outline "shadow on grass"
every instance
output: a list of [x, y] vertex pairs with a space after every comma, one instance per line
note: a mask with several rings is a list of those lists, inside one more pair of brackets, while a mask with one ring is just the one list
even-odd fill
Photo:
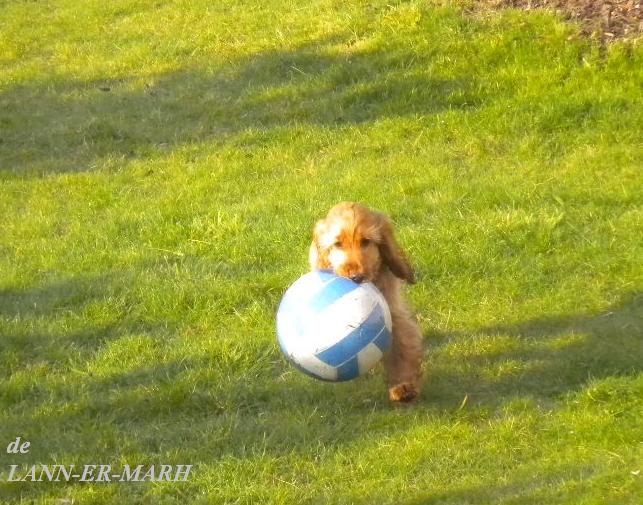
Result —
[[[5, 371], [10, 372], [9, 364], [49, 364], [55, 366], [62, 360], [67, 362], [72, 358], [81, 359], [88, 356], [124, 331], [150, 332], [159, 330], [162, 325], [154, 325], [147, 321], [130, 322], [124, 329], [118, 318], [128, 311], [120, 300], [128, 282], [113, 273], [101, 275], [76, 276], [24, 289], [0, 289], [0, 316], [4, 321], [4, 328], [0, 344], [0, 358], [5, 365]], [[96, 322], [88, 327], [85, 322], [87, 316]], [[104, 304], [109, 304], [109, 309], [105, 309]]]
[[[529, 396], [542, 401], [550, 401], [570, 391], [574, 391], [591, 380], [616, 375], [635, 374], [643, 370], [643, 292], [626, 295], [623, 301], [601, 312], [593, 314], [567, 315], [540, 318], [516, 324], [482, 328], [473, 335], [456, 334], [439, 337], [440, 342], [432, 350], [437, 356], [434, 363], [428, 365], [427, 404], [460, 402], [466, 394], [469, 402], [492, 406], [502, 404], [514, 397]], [[459, 358], [450, 354], [446, 357], [440, 356], [441, 348], [455, 341], [465, 344], [473, 338], [483, 342], [489, 341], [488, 351]], [[506, 345], [495, 351], [493, 338], [503, 338]]]
[[[339, 388], [315, 382], [290, 370], [274, 345], [252, 345], [237, 353], [216, 347], [211, 355], [202, 350], [186, 353], [179, 359], [161, 359], [155, 348], [167, 349], [180, 330], [160, 321], [153, 323], [128, 314], [126, 306], [112, 306], [126, 296], [128, 276], [106, 275], [72, 278], [24, 289], [1, 290], [0, 295], [0, 314], [3, 334], [0, 340], [0, 360], [5, 378], [1, 397], [5, 418], [4, 429], [30, 437], [36, 452], [38, 446], [45, 448], [40, 455], [45, 460], [48, 454], [87, 454], [106, 447], [92, 432], [108, 426], [119, 434], [121, 442], [141, 443], [147, 447], [183, 447], [196, 453], [203, 445], [203, 432], [213, 432], [218, 444], [212, 451], [222, 457], [242, 446], [246, 448], [272, 442], [286, 453], [299, 445], [288, 430], [305, 426], [311, 415], [322, 424], [334, 423], [338, 431], [343, 429], [338, 412], [349, 407], [343, 402], [351, 388]], [[320, 438], [312, 431], [304, 431], [300, 447]], [[218, 430], [234, 433], [240, 444], [231, 444]], [[373, 408], [376, 398], [350, 407], [362, 409]], [[75, 431], [78, 426], [94, 426], [88, 433]], [[328, 443], [340, 443], [343, 437], [334, 438], [328, 433]], [[167, 426], [167, 437], [153, 426]], [[284, 415], [295, 419], [289, 423], [283, 420]], [[182, 433], [181, 443], [176, 438], [176, 432]], [[138, 360], [142, 348], [146, 354]]]
[[[384, 399], [385, 390], [379, 373], [347, 385], [322, 384], [290, 371], [274, 345], [257, 345], [237, 359], [223, 354], [194, 354], [161, 362], [151, 360], [144, 366], [128, 365], [95, 375], [91, 368], [72, 370], [65, 364], [71, 349], [83, 348], [76, 361], [88, 364], [111, 342], [141, 333], [140, 323], [133, 321], [35, 338], [36, 334], [20, 337], [17, 332], [2, 342], [4, 358], [17, 355], [25, 366], [60, 360], [59, 366], [35, 378], [29, 391], [7, 391], [4, 430], [12, 436], [22, 436], [32, 442], [31, 459], [43, 462], [137, 464], [202, 463], [205, 454], [209, 465], [225, 458], [241, 459], [309, 455], [321, 449], [328, 452], [361, 439], [368, 433], [396, 434], [405, 429], [405, 416], [420, 412], [455, 419], [458, 404], [466, 393], [474, 417], [526, 395], [544, 403], [581, 388], [588, 380], [641, 371], [643, 294], [634, 294], [602, 313], [543, 318], [512, 325], [482, 328], [476, 338], [506, 336], [516, 342], [509, 350], [461, 359], [453, 355], [440, 356], [440, 348], [468, 335], [448, 335], [433, 350], [439, 355], [430, 363], [424, 401], [407, 409], [392, 409]], [[59, 310], [80, 311], [90, 303], [113, 295], [113, 280], [101, 278], [65, 282], [22, 292], [2, 292], [0, 310], [5, 317], [47, 318]], [[63, 496], [80, 484], [76, 483], [0, 484], [11, 497]], [[523, 364], [507, 373], [491, 376], [488, 372], [507, 362]], [[159, 337], [153, 325], [144, 331], [152, 340]], [[4, 467], [17, 461], [0, 453]], [[463, 499], [479, 491], [463, 491]], [[426, 504], [440, 497], [426, 496]], [[136, 492], [144, 493], [147, 483]], [[501, 495], [512, 490], [498, 489]]]
[[[586, 493], [581, 489], [576, 489], [570, 492], [561, 491], [561, 483], [565, 481], [573, 481], [577, 479], [583, 481], [590, 480], [597, 471], [589, 465], [581, 461], [573, 465], [552, 462], [545, 472], [540, 468], [533, 470], [534, 474], [530, 477], [516, 476], [509, 481], [491, 483], [487, 479], [484, 484], [465, 486], [446, 492], [434, 492], [426, 491], [411, 499], [399, 501], [399, 505], [450, 505], [485, 504], [537, 505], [551, 503], [568, 503], [581, 502], [581, 497]], [[570, 496], [571, 501], [561, 500], [561, 494]]]
[[71, 278], [25, 289], [0, 289], [0, 317], [5, 321], [3, 334], [0, 340], [0, 356], [7, 372], [11, 372], [10, 362], [16, 365], [33, 364], [55, 361], [55, 357], [83, 349], [94, 350], [110, 335], [110, 329], [104, 326], [74, 330], [68, 328], [64, 330], [56, 329], [52, 322], [67, 316], [75, 317], [93, 303], [105, 298], [105, 287], [112, 281], [109, 275], [102, 276], [80, 277]]
[[360, 51], [351, 49], [350, 36], [336, 35], [291, 49], [270, 50], [233, 60], [213, 70], [205, 67], [188, 68], [160, 75], [113, 80], [81, 81], [55, 79], [12, 87], [0, 94], [0, 103], [3, 108], [3, 137], [0, 142], [0, 170], [41, 174], [93, 170], [100, 159], [111, 157], [118, 164], [124, 159], [149, 156], [155, 152], [194, 142], [221, 142], [240, 132], [265, 130], [294, 125], [334, 127], [374, 121], [384, 118], [420, 114], [432, 114], [448, 108], [462, 109], [481, 105], [486, 97], [468, 74], [446, 79], [431, 76], [426, 69], [432, 58], [431, 54], [418, 55], [409, 47], [392, 40], [383, 47]]

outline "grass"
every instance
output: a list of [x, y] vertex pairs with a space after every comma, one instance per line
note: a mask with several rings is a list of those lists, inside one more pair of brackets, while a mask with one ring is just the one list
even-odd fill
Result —
[[[604, 50], [549, 14], [511, 11], [471, 14], [455, 6], [418, 2], [229, 2], [52, 0], [47, 2], [0, 1], [0, 374], [0, 447], [19, 436], [31, 442], [29, 455], [0, 454], [1, 503], [93, 503], [564, 504], [635, 504], [641, 492], [643, 364], [642, 117], [643, 52], [635, 43], [616, 43]], [[312, 223], [340, 200], [358, 200], [389, 213], [418, 272], [420, 282], [407, 291], [427, 339], [426, 390], [420, 403], [405, 409], [387, 404], [380, 371], [350, 384], [320, 384], [293, 370], [278, 353], [273, 318], [282, 292], [304, 271]], [[117, 483], [105, 484], [5, 482], [9, 464], [195, 464], [187, 483]]]

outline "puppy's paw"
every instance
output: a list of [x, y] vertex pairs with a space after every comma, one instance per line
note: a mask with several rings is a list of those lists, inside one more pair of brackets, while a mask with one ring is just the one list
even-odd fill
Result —
[[397, 385], [396, 385], [389, 388], [389, 400], [396, 402], [409, 402], [417, 398], [419, 394], [419, 389], [416, 384], [410, 383], [402, 383]]

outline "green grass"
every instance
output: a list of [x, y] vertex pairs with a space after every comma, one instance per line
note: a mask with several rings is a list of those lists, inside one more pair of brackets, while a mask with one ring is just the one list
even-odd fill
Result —
[[[636, 504], [641, 493], [643, 372], [642, 113], [643, 60], [640, 45], [619, 42], [604, 50], [549, 14], [511, 11], [477, 14], [424, 2], [265, 2], [52, 0], [47, 2], [2, 1], [0, 14], [0, 503], [468, 504]], [[340, 200], [357, 200], [389, 213], [421, 280], [407, 291], [426, 338], [425, 393], [419, 404], [401, 409], [387, 404], [380, 371], [352, 383], [331, 385], [310, 380], [285, 363], [275, 343], [274, 314], [283, 291], [305, 270], [307, 248], [314, 221]], [[9, 464], [195, 464], [188, 483], [5, 483]], [[32, 443], [29, 455], [8, 455], [3, 448], [18, 435]]]

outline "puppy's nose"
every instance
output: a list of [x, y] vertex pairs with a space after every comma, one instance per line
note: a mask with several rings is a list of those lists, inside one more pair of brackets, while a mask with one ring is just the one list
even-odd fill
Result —
[[358, 273], [359, 274], [355, 274], [350, 277], [353, 282], [360, 284], [366, 280], [366, 276], [364, 274]]

